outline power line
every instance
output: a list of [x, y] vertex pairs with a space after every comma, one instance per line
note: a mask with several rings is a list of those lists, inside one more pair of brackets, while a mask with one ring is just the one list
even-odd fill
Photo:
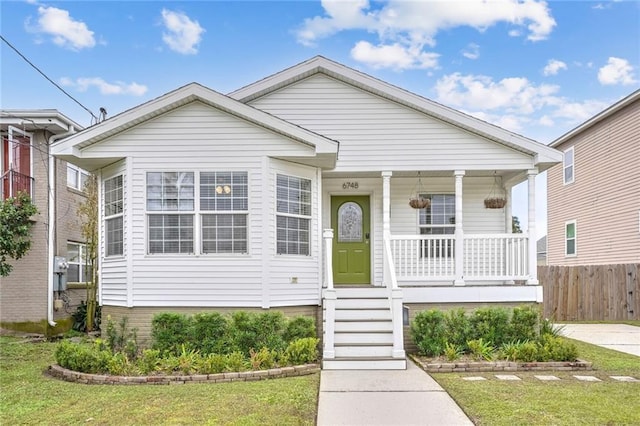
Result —
[[27, 58], [3, 36], [0, 33], [0, 38], [24, 60], [32, 67], [57, 88], [86, 111], [95, 119], [95, 122], [98, 122], [98, 118], [91, 110], [86, 107], [81, 103], [54, 81], [50, 78], [41, 70]]

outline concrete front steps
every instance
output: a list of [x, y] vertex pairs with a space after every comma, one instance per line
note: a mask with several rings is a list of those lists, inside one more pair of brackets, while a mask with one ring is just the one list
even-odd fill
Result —
[[406, 358], [393, 358], [392, 354], [393, 346], [393, 328], [388, 289], [378, 287], [364, 286], [362, 287], [336, 287], [335, 333], [334, 337], [335, 347], [335, 358], [323, 359], [323, 369], [332, 370], [395, 370], [406, 369]]

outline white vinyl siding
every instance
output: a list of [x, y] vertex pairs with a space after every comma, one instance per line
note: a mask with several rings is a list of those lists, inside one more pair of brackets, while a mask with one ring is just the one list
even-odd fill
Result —
[[573, 147], [572, 147], [564, 151], [563, 160], [563, 180], [564, 184], [569, 184], [574, 182], [575, 170], [575, 163], [574, 159], [575, 151]]
[[[193, 102], [146, 122], [88, 149], [95, 154], [118, 156], [125, 152], [132, 168], [131, 176], [127, 176], [132, 211], [127, 240], [132, 252], [128, 255], [132, 306], [172, 307], [177, 306], [210, 307], [254, 307], [317, 304], [320, 296], [318, 257], [318, 241], [311, 238], [310, 256], [277, 256], [275, 250], [275, 163], [278, 173], [312, 179], [315, 186], [315, 169], [273, 159], [277, 157], [313, 155], [313, 148], [287, 138], [198, 102]], [[244, 214], [246, 221], [247, 253], [183, 254], [152, 255], [147, 253], [146, 176], [147, 172], [193, 172], [195, 177], [211, 172], [241, 171], [247, 174], [247, 210], [243, 213], [232, 210], [233, 214]], [[196, 212], [194, 228], [194, 251], [200, 251], [204, 241], [198, 222], [202, 215], [219, 213], [203, 210], [201, 206]], [[121, 283], [120, 278], [113, 275], [112, 287]], [[298, 284], [291, 284], [291, 276], [298, 277]], [[317, 229], [317, 222], [312, 219], [311, 230]], [[196, 189], [196, 205], [201, 202]], [[314, 206], [311, 218], [318, 212]]]
[[498, 169], [525, 169], [535, 167], [531, 156], [479, 137], [417, 111], [343, 83], [324, 75], [315, 75], [250, 102], [252, 106], [265, 111], [340, 142], [340, 151], [337, 166], [332, 172], [352, 172], [376, 170], [412, 171], [419, 170], [442, 170], [444, 163], [449, 170]]

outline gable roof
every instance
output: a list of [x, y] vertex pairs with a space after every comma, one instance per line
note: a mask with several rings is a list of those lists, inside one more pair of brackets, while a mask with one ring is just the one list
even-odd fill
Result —
[[535, 141], [473, 117], [423, 97], [321, 56], [317, 56], [308, 60], [232, 92], [227, 95], [241, 102], [246, 103], [316, 74], [320, 73], [358, 88], [365, 91], [408, 107], [487, 139], [509, 147], [534, 157], [535, 164], [543, 171], [558, 162], [562, 161], [562, 154], [554, 149]]
[[594, 116], [578, 126], [561, 136], [550, 144], [551, 147], [557, 147], [568, 140], [592, 127], [598, 123], [606, 119], [615, 113], [629, 105], [639, 100], [640, 100], [640, 89], [639, 89]]
[[82, 158], [81, 150], [167, 112], [195, 101], [199, 101], [205, 104], [284, 136], [295, 141], [315, 148], [316, 155], [327, 154], [331, 157], [337, 157], [339, 143], [335, 141], [242, 103], [208, 88], [197, 83], [191, 83], [166, 94], [128, 110], [56, 143], [52, 147], [52, 153], [64, 159], [77, 158]]

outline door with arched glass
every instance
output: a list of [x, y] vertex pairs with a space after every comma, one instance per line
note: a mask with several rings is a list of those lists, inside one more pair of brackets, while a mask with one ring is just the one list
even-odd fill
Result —
[[332, 196], [331, 201], [332, 227], [334, 231], [333, 248], [333, 271], [335, 284], [371, 284], [370, 263], [370, 201], [369, 196]]

